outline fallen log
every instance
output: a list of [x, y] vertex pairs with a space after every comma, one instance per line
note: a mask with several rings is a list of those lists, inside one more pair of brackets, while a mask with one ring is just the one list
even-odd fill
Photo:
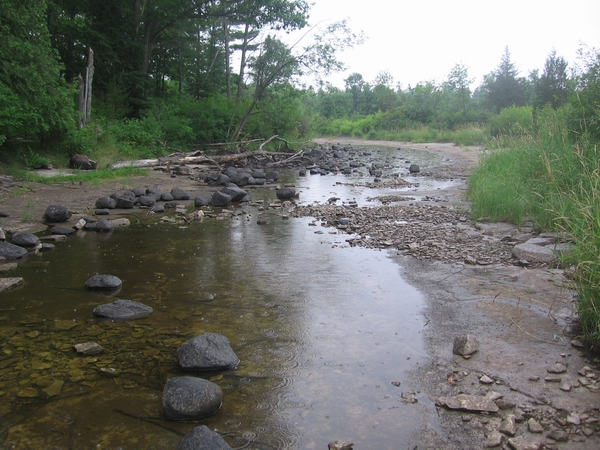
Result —
[[118, 161], [111, 163], [107, 165], [107, 169], [116, 169], [130, 167], [153, 167], [161, 165], [163, 163], [158, 159], [143, 159], [139, 160]]

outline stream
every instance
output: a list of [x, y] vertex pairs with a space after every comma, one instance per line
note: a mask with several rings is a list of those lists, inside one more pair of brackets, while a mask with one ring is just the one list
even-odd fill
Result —
[[[82, 232], [57, 245], [56, 251], [27, 257], [11, 275], [25, 278], [25, 284], [0, 296], [0, 448], [112, 449], [175, 448], [182, 437], [200, 423], [218, 431], [233, 448], [262, 449], [324, 449], [331, 440], [352, 439], [356, 448], [403, 449], [435, 406], [410, 382], [409, 371], [427, 360], [420, 334], [426, 324], [421, 312], [424, 300], [421, 293], [402, 278], [402, 269], [386, 252], [347, 246], [346, 235], [308, 219], [284, 219], [276, 209], [259, 213], [256, 207], [247, 205], [229, 220], [208, 219], [183, 226], [159, 222], [159, 217], [137, 215], [130, 226], [107, 234]], [[207, 331], [226, 335], [242, 364], [235, 370], [194, 374], [217, 383], [224, 391], [223, 405], [215, 415], [193, 422], [166, 421], [162, 411], [161, 391], [168, 377], [186, 375], [177, 365], [176, 349], [187, 340]], [[419, 188], [376, 190], [351, 185], [371, 178], [338, 175], [297, 177], [290, 174], [287, 181], [296, 184], [302, 203], [323, 202], [333, 195], [366, 206], [378, 195], [402, 192], [419, 197]], [[148, 319], [126, 322], [105, 322], [92, 317], [93, 308], [118, 298], [137, 300], [155, 309]], [[95, 273], [117, 275], [124, 285], [116, 294], [85, 291], [84, 282]], [[73, 344], [96, 341], [105, 351], [97, 356], [76, 356]], [[274, 190], [251, 190], [252, 200], [274, 201]], [[444, 185], [421, 178], [420, 189], [438, 189]], [[257, 225], [258, 215], [268, 218], [266, 225]], [[397, 158], [389, 148], [381, 158]], [[406, 153], [394, 167], [404, 168]]]

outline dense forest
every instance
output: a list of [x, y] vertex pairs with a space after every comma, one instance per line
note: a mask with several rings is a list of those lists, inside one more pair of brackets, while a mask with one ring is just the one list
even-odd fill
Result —
[[[508, 48], [474, 92], [466, 64], [457, 63], [442, 83], [426, 81], [405, 88], [393, 77], [402, 75], [382, 72], [370, 82], [357, 72], [346, 77], [344, 90], [322, 81], [306, 86], [308, 74], [325, 81], [327, 75], [343, 67], [338, 58], [339, 52], [360, 43], [363, 36], [352, 31], [344, 21], [321, 27], [309, 27], [309, 3], [303, 0], [4, 0], [0, 6], [0, 147], [3, 154], [33, 162], [50, 153], [78, 153], [138, 156], [153, 156], [176, 149], [191, 150], [217, 143], [248, 141], [277, 135], [292, 141], [306, 140], [315, 135], [331, 135], [410, 140], [452, 140], [461, 144], [478, 144], [496, 135], [532, 132], [543, 109], [561, 110], [574, 133], [588, 132], [600, 136], [599, 120], [600, 78], [600, 52], [582, 47], [579, 65], [572, 65], [551, 50], [544, 67], [523, 77], [511, 61]], [[304, 38], [291, 46], [279, 37], [292, 30], [307, 30]]]

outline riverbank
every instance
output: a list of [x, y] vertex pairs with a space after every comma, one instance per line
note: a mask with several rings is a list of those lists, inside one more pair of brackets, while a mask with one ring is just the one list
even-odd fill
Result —
[[[476, 149], [465, 150], [450, 144], [430, 144], [410, 145], [388, 142], [334, 139], [318, 141], [323, 144], [337, 143], [358, 146], [372, 145], [420, 149], [435, 154], [438, 162], [433, 166], [423, 168], [431, 177], [454, 180], [449, 187], [419, 192], [419, 198], [389, 208], [387, 217], [381, 209], [352, 208], [364, 216], [366, 223], [385, 230], [399, 230], [397, 220], [407, 221], [408, 238], [382, 236], [376, 247], [387, 250], [402, 268], [403, 276], [426, 296], [425, 325], [421, 333], [431, 359], [429, 364], [413, 368], [410, 385], [420, 387], [415, 396], [424, 402], [465, 393], [474, 395], [495, 392], [503, 396], [506, 408], [495, 414], [456, 412], [440, 406], [426, 422], [431, 424], [414, 437], [410, 448], [481, 448], [487, 438], [497, 437], [503, 419], [515, 418], [515, 434], [536, 442], [543, 437], [545, 448], [585, 449], [599, 447], [598, 426], [600, 400], [595, 377], [598, 373], [570, 332], [575, 316], [573, 295], [564, 272], [541, 265], [527, 268], [516, 266], [510, 252], [501, 244], [503, 237], [533, 232], [506, 225], [488, 224], [476, 229], [468, 218], [468, 203], [464, 199], [468, 175], [479, 159]], [[7, 231], [40, 231], [47, 228], [41, 221], [45, 208], [51, 204], [64, 205], [83, 214], [90, 214], [97, 197], [134, 187], [160, 185], [163, 190], [180, 187], [189, 191], [193, 197], [211, 193], [216, 187], [201, 185], [193, 178], [182, 176], [175, 178], [161, 171], [151, 171], [148, 176], [95, 184], [41, 185], [6, 179], [1, 180], [0, 210], [10, 212], [10, 217], [2, 219], [1, 226]], [[465, 333], [473, 334], [480, 342], [480, 350], [470, 360], [451, 354], [454, 336]], [[315, 217], [328, 208], [333, 210], [331, 217], [337, 217], [336, 206], [323, 204], [303, 213]], [[543, 428], [541, 433], [529, 432], [528, 419], [534, 419]], [[548, 373], [558, 362], [565, 366], [565, 372], [554, 374]], [[375, 239], [363, 240], [348, 245], [369, 246]], [[512, 437], [509, 433], [501, 433], [505, 442]], [[374, 229], [364, 229], [370, 237], [375, 235]], [[502, 249], [491, 259], [490, 252], [494, 249]], [[321, 216], [322, 222], [328, 222], [327, 216]], [[590, 371], [579, 373], [587, 365]]]

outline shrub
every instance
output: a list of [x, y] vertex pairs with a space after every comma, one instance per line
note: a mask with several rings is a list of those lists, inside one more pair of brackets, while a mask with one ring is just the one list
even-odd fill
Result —
[[523, 136], [532, 132], [533, 126], [533, 108], [525, 106], [521, 107], [513, 106], [501, 110], [499, 114], [490, 118], [489, 124], [490, 130], [489, 132], [492, 137], [496, 137], [501, 135], [506, 136]]

